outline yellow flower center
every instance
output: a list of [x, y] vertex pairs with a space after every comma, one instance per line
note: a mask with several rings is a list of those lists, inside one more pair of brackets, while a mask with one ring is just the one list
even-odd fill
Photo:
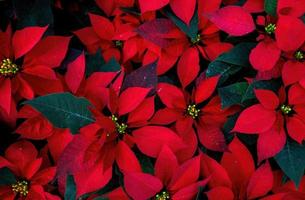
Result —
[[193, 118], [194, 119], [198, 117], [200, 112], [200, 109], [197, 109], [195, 104], [190, 104], [192, 105], [188, 105], [187, 110], [187, 114]]
[[170, 195], [167, 191], [163, 191], [159, 193], [155, 196], [156, 200], [169, 200], [170, 199]]
[[199, 43], [201, 40], [201, 35], [199, 34], [197, 34], [196, 37], [191, 39], [191, 43], [194, 45]]
[[111, 118], [113, 122], [114, 122], [118, 133], [120, 134], [124, 134], [126, 133], [126, 129], [128, 128], [127, 124], [123, 123], [119, 123], [118, 120], [118, 118], [114, 115], [112, 115]]
[[291, 113], [292, 112], [292, 108], [288, 105], [283, 105], [285, 104], [281, 105], [281, 109], [280, 107], [282, 113], [285, 115], [287, 115]]
[[269, 24], [266, 26], [265, 25], [265, 29], [266, 33], [270, 35], [274, 33], [276, 29], [276, 25], [271, 23]]
[[114, 41], [116, 47], [118, 48], [122, 48], [123, 44], [124, 43], [120, 40], [115, 40], [117, 41]]
[[5, 77], [11, 77], [15, 75], [20, 69], [19, 67], [8, 58], [4, 59], [3, 59], [0, 64], [0, 75], [4, 76]]
[[29, 190], [29, 186], [27, 181], [18, 181], [17, 183], [13, 184], [12, 184], [11, 188], [12, 186], [12, 191], [16, 193], [21, 195], [22, 196], [27, 196]]
[[294, 57], [298, 60], [303, 60], [304, 58], [304, 53], [301, 51], [297, 51], [294, 56], [296, 56]]

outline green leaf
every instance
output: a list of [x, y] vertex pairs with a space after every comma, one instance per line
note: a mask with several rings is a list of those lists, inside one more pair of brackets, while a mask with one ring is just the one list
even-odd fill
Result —
[[294, 141], [288, 139], [284, 148], [274, 157], [276, 161], [285, 174], [295, 183], [297, 187], [299, 186], [301, 179], [304, 174], [305, 166], [305, 156], [304, 158], [305, 152], [305, 145], [303, 145], [299, 144]]
[[2, 168], [0, 170], [0, 186], [5, 185], [10, 185], [16, 183], [16, 179], [13, 173], [6, 167]]
[[90, 76], [92, 73], [100, 71], [100, 69], [105, 63], [105, 62], [102, 56], [100, 48], [94, 55], [90, 54], [86, 55], [86, 77]]
[[242, 68], [243, 67], [229, 64], [215, 60], [216, 61], [211, 62], [208, 66], [206, 73], [207, 76], [210, 77], [218, 75], [221, 75], [220, 79], [218, 84], [220, 85], [222, 84], [232, 76], [239, 72]]
[[102, 56], [101, 51], [102, 50], [98, 50], [95, 55], [86, 55], [86, 77], [89, 77], [92, 73], [97, 72], [116, 72], [122, 69], [121, 68], [121, 67], [114, 57], [113, 57], [106, 63]]
[[150, 158], [146, 156], [141, 153], [136, 152], [136, 157], [137, 157], [139, 161], [143, 172], [145, 173], [154, 174], [154, 167], [152, 162]]
[[266, 89], [271, 90], [276, 93], [277, 93], [278, 90], [280, 86], [280, 83], [278, 81], [274, 80], [267, 81], [261, 80], [263, 81], [256, 81], [250, 84], [245, 93], [242, 99], [242, 103], [244, 104], [248, 101], [256, 98], [254, 93], [254, 89]]
[[17, 17], [18, 18], [17, 23], [17, 28], [20, 29], [30, 26], [41, 26], [52, 25], [53, 23], [53, 13], [51, 7], [51, 1], [49, 0], [43, 0], [29, 1], [31, 2], [24, 0], [13, 0], [14, 10]]
[[197, 9], [196, 9], [192, 18], [190, 22], [189, 26], [181, 20], [168, 8], [164, 10], [165, 14], [165, 16], [166, 14], [176, 26], [187, 35], [190, 39], [194, 39], [197, 37], [198, 31], [198, 22], [199, 24], [198, 18], [198, 14]]
[[228, 63], [234, 65], [241, 66], [245, 67], [250, 66], [249, 59], [249, 55], [251, 51], [255, 46], [256, 45], [255, 43], [251, 43], [245, 42], [246, 43], [242, 43], [238, 44], [228, 52], [222, 54], [215, 60], [220, 61], [226, 63]]
[[121, 66], [120, 65], [114, 57], [112, 57], [108, 62], [101, 66], [100, 71], [105, 72], [116, 72], [120, 70], [121, 70]]
[[220, 95], [222, 108], [224, 108], [228, 107], [232, 105], [242, 105], [242, 102], [243, 96], [245, 93], [248, 87], [248, 83], [246, 82], [238, 82], [240, 83], [235, 83], [231, 85], [223, 87], [218, 89], [218, 94]]
[[205, 199], [205, 196], [203, 190], [204, 192], [204, 187], [199, 187], [199, 188], [198, 192], [196, 196], [196, 200], [201, 200]]
[[97, 197], [92, 200], [108, 200], [108, 198], [104, 197]]
[[84, 98], [80, 98], [76, 97], [69, 93], [55, 93], [49, 95], [38, 97], [32, 100], [26, 102], [23, 104], [28, 104], [40, 112], [55, 126], [59, 128], [69, 128], [73, 134], [77, 133], [80, 128], [96, 121], [92, 117], [91, 113], [88, 108], [91, 104], [88, 100]]
[[66, 181], [66, 189], [64, 197], [64, 200], [75, 200], [76, 198], [76, 185], [74, 179], [72, 175], [68, 175]]
[[275, 0], [265, 0], [264, 6], [265, 10], [266, 13], [273, 16], [276, 16], [277, 12], [277, 2], [279, 1]]

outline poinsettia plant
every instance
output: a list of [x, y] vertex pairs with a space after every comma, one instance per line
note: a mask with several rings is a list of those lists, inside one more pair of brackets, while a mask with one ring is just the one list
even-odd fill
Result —
[[42, 0], [38, 1], [22, 0], [2, 0], [0, 6], [0, 200], [81, 200], [149, 200], [249, 200], [253, 199], [272, 200], [304, 200], [305, 194], [305, 0], [187, 0], [69, 0]]

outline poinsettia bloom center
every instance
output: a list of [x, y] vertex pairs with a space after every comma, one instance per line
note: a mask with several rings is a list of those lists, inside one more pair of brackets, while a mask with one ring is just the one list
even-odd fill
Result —
[[11, 77], [15, 75], [20, 69], [11, 59], [7, 58], [1, 61], [0, 70], [0, 75], [4, 76], [5, 77]]
[[284, 115], [287, 115], [291, 113], [292, 112], [292, 108], [288, 105], [281, 105], [281, 110]]
[[163, 191], [159, 193], [155, 196], [156, 200], [169, 200], [170, 199], [170, 195], [167, 191]]
[[12, 191], [16, 193], [22, 195], [20, 196], [25, 196], [27, 195], [29, 191], [28, 192], [29, 188], [28, 183], [27, 181], [18, 181], [17, 183], [13, 184], [12, 184], [11, 188], [12, 186]]
[[199, 34], [197, 34], [196, 37], [191, 39], [191, 41], [193, 45], [198, 44], [201, 40], [201, 35]]
[[123, 123], [119, 123], [118, 120], [118, 118], [114, 115], [112, 115], [111, 118], [114, 123], [115, 123], [116, 129], [119, 134], [124, 134], [126, 133], [126, 129], [128, 128], [127, 124]]
[[117, 40], [113, 43], [115, 43], [115, 45], [117, 48], [121, 48], [123, 46], [123, 42], [121, 40]]
[[273, 34], [274, 33], [276, 29], [276, 25], [272, 23], [268, 24], [266, 27], [265, 25], [265, 30], [267, 34]]
[[200, 109], [197, 109], [195, 104], [190, 104], [192, 105], [188, 105], [187, 110], [187, 114], [193, 118], [194, 119], [198, 117], [199, 115]]
[[303, 60], [304, 58], [304, 53], [301, 51], [297, 51], [295, 54], [295, 58], [298, 60]]

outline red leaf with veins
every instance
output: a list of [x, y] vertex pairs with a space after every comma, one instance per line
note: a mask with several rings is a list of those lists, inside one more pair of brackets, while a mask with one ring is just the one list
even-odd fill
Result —
[[252, 175], [248, 184], [247, 191], [247, 195], [248, 199], [255, 199], [259, 197], [261, 197], [265, 195], [272, 189], [273, 183], [273, 175], [272, 170], [268, 161], [267, 162], [261, 165]]
[[246, 194], [247, 184], [255, 169], [254, 162], [251, 154], [245, 146], [241, 143], [237, 137], [235, 137], [233, 141], [230, 143], [229, 148], [229, 152], [225, 152], [221, 160], [221, 164], [226, 170], [229, 176], [232, 181], [233, 191], [235, 196], [237, 196], [241, 199], [246, 199]]
[[134, 199], [141, 200], [145, 200], [150, 198], [157, 194], [161, 190], [163, 186], [161, 181], [157, 178], [149, 174], [138, 172], [127, 172], [125, 173], [124, 174], [124, 184], [126, 192]]
[[246, 10], [241, 7], [237, 6], [227, 6], [209, 14], [208, 15], [208, 19], [214, 23], [217, 27], [226, 32], [230, 35], [235, 36], [240, 36], [245, 35], [251, 32], [255, 29], [255, 25], [251, 15]]
[[15, 59], [19, 58], [24, 55], [32, 49], [39, 41], [43, 35], [46, 30], [47, 30], [48, 26], [43, 27], [39, 27], [38, 26], [34, 27], [27, 27], [23, 29], [19, 30], [17, 30], [14, 34], [12, 39], [12, 43], [14, 51]]
[[189, 1], [181, 0], [170, 0], [170, 6], [173, 11], [176, 15], [178, 17], [185, 23], [186, 23], [188, 26], [194, 14], [195, 9], [196, 5], [196, 0], [187, 0]]
[[242, 133], [255, 134], [264, 132], [269, 130], [273, 125], [276, 120], [276, 112], [272, 110], [267, 109], [260, 104], [256, 104], [252, 106], [245, 109], [239, 116], [236, 122], [235, 126], [231, 132], [238, 132]]
[[199, 54], [197, 49], [195, 48], [188, 48], [182, 55], [178, 63], [177, 68], [177, 73], [180, 81], [183, 87], [184, 88], [190, 84], [198, 75], [200, 69], [199, 62]]
[[159, 153], [162, 149], [163, 145], [167, 145], [173, 152], [175, 152], [185, 146], [181, 138], [174, 132], [170, 129], [165, 127], [157, 126], [146, 126], [133, 131], [132, 135], [134, 136], [134, 140], [141, 152], [149, 156], [153, 157], [157, 157]]

